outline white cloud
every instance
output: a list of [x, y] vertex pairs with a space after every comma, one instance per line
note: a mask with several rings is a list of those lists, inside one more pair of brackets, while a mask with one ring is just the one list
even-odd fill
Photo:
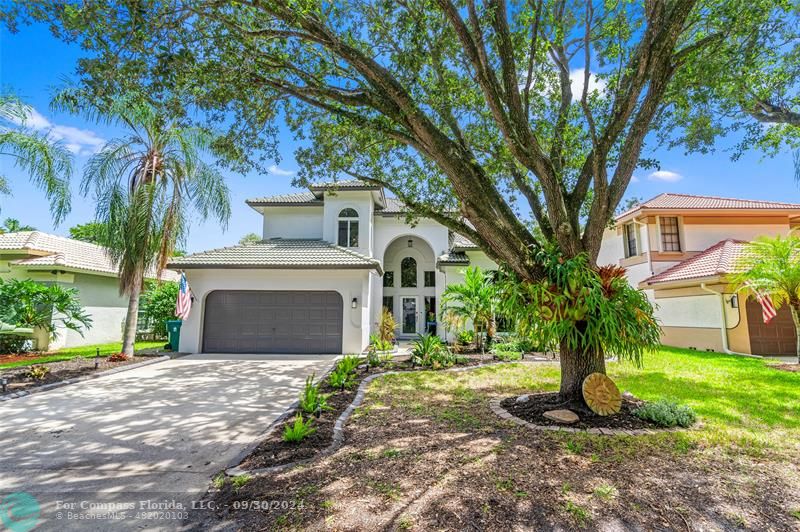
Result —
[[631, 178], [630, 182], [633, 183], [639, 183], [640, 181], [639, 177], [638, 177], [635, 175], [634, 174]]
[[54, 124], [35, 109], [30, 107], [28, 116], [23, 120], [18, 117], [9, 117], [10, 121], [18, 125], [30, 128], [44, 134], [53, 141], [63, 142], [65, 147], [73, 153], [81, 155], [90, 155], [100, 150], [106, 141], [91, 130], [82, 129], [67, 125]]
[[293, 176], [296, 172], [291, 170], [287, 170], [279, 168], [278, 166], [273, 164], [267, 168], [268, 172], [272, 175], [281, 176]]
[[[570, 70], [571, 89], [573, 96], [573, 100], [579, 101], [582, 95], [584, 83], [584, 77], [585, 73], [583, 68], [579, 68]], [[602, 92], [606, 86], [606, 82], [603, 80], [598, 78], [595, 74], [590, 72], [588, 87], [589, 94], [596, 90]]]
[[679, 181], [683, 179], [683, 176], [680, 174], [675, 172], [663, 170], [653, 171], [648, 177], [651, 180], [655, 181], [670, 182], [670, 183]]

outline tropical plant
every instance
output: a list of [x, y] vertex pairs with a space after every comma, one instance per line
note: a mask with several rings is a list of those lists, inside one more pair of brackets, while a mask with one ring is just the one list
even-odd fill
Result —
[[456, 360], [454, 356], [447, 348], [439, 337], [431, 334], [418, 335], [412, 347], [411, 360], [413, 365], [417, 365], [425, 367], [431, 367], [434, 369], [438, 369], [442, 367], [448, 367], [454, 364]]
[[522, 282], [513, 273], [500, 276], [499, 283], [501, 306], [505, 315], [514, 317], [523, 336], [529, 337], [528, 332], [534, 330], [543, 345], [559, 345], [561, 353], [572, 352], [572, 356], [561, 357], [561, 382], [560, 393], [563, 400], [583, 402], [581, 387], [584, 377], [592, 373], [605, 373], [605, 353], [640, 365], [644, 354], [652, 351], [660, 345], [660, 328], [654, 318], [652, 305], [644, 293], [630, 286], [625, 276], [625, 270], [614, 266], [601, 268], [591, 267], [585, 254], [566, 260], [554, 246], [539, 252], [536, 260], [545, 265], [546, 277], [540, 282]]
[[35, 227], [21, 223], [19, 220], [11, 218], [6, 218], [4, 221], [2, 226], [0, 226], [0, 234], [7, 233], [19, 232], [24, 231], [34, 231], [37, 229]]
[[[0, 127], [0, 156], [12, 157], [15, 166], [27, 174], [35, 186], [43, 190], [50, 203], [50, 210], [56, 224], [61, 222], [71, 209], [71, 198], [69, 184], [72, 172], [72, 155], [62, 142], [51, 140], [46, 134], [38, 133], [29, 126], [34, 110], [20, 101], [16, 96], [0, 92], [0, 124], [5, 123], [12, 124], [16, 127]], [[7, 181], [4, 176], [0, 176], [0, 192], [9, 193]]]
[[[795, 2], [699, 0], [604, 2], [453, 2], [333, 2], [270, 0], [238, 3], [200, 0], [146, 4], [93, 1], [65, 10], [62, 2], [11, 2], [3, 12], [8, 25], [42, 21], [60, 38], [79, 39], [86, 57], [81, 60], [81, 81], [98, 99], [135, 85], [169, 103], [170, 116], [189, 121], [199, 115], [230, 128], [217, 148], [242, 167], [264, 169], [263, 161], [276, 153], [280, 120], [309, 140], [296, 150], [301, 180], [348, 176], [384, 187], [406, 204], [411, 216], [429, 218], [470, 239], [496, 263], [504, 265], [520, 283], [540, 284], [549, 268], [537, 260], [541, 248], [554, 243], [564, 260], [581, 259], [594, 268], [605, 230], [637, 170], [655, 167], [659, 161], [644, 157], [650, 141], [671, 140], [690, 148], [708, 149], [718, 136], [734, 130], [772, 139], [787, 128], [764, 128], [750, 116], [731, 127], [719, 127], [729, 116], [716, 105], [718, 81], [739, 75], [744, 83], [718, 97], [738, 104], [753, 87], [760, 94], [779, 84], [790, 90], [770, 92], [779, 101], [796, 93], [798, 19]], [[602, 341], [589, 337], [584, 345], [557, 339], [565, 369], [571, 368], [568, 388], [574, 392], [602, 354], [593, 351]], [[650, 325], [643, 320], [642, 336], [650, 336]], [[518, 212], [531, 212], [530, 220], [519, 220]]]
[[662, 399], [654, 402], [648, 402], [633, 411], [633, 414], [642, 419], [647, 420], [665, 427], [672, 427], [677, 426], [684, 427], [688, 427], [694, 424], [696, 420], [696, 415], [690, 406], [684, 405], [680, 405], [672, 401]]
[[475, 332], [472, 330], [466, 329], [468, 330], [463, 330], [458, 333], [457, 339], [460, 344], [464, 345], [468, 345], [472, 344], [475, 340]]
[[[397, 323], [392, 312], [387, 308], [383, 306], [377, 328], [378, 333], [378, 337], [382, 345], [385, 347], [386, 345], [393, 346], [395, 338], [395, 331], [397, 328]], [[392, 349], [392, 347], [387, 348], [389, 349], [381, 349], [384, 350]]]
[[374, 333], [370, 335], [370, 342], [369, 346], [372, 351], [391, 351], [395, 345], [391, 342], [386, 342], [377, 334]]
[[497, 309], [497, 288], [495, 284], [493, 275], [476, 266], [467, 268], [464, 272], [464, 283], [448, 285], [443, 292], [442, 303], [442, 312], [459, 315], [466, 320], [472, 321], [474, 338], [478, 349], [483, 347], [480, 330], [485, 330], [490, 338], [494, 335], [494, 327]]
[[327, 402], [329, 395], [323, 394], [320, 390], [319, 384], [314, 382], [314, 374], [307, 377], [303, 391], [301, 393], [299, 404], [301, 411], [307, 414], [318, 416], [322, 411], [331, 409]]
[[354, 374], [338, 366], [329, 374], [329, 384], [332, 388], [342, 390], [352, 387], [355, 381], [354, 378]]
[[300, 413], [297, 413], [292, 422], [285, 425], [283, 435], [283, 441], [291, 443], [298, 443], [316, 432], [316, 428], [313, 427], [313, 418], [305, 421]]
[[346, 373], [351, 373], [355, 371], [362, 361], [357, 355], [346, 355], [338, 361], [336, 368]]
[[739, 272], [732, 277], [733, 285], [739, 289], [747, 289], [768, 295], [777, 310], [786, 304], [790, 309], [797, 337], [796, 354], [800, 364], [800, 236], [793, 233], [785, 237], [779, 235], [775, 237], [760, 237], [746, 245], [744, 251], [734, 268]]
[[262, 240], [261, 236], [251, 232], [252, 233], [248, 233], [241, 237], [238, 243], [241, 245], [247, 245], [259, 242]]
[[0, 278], [0, 311], [2, 320], [21, 327], [45, 330], [54, 339], [57, 335], [57, 330], [63, 327], [77, 332], [82, 335], [84, 330], [91, 326], [92, 321], [81, 305], [77, 290], [73, 288], [66, 288], [60, 285], [39, 283], [28, 279], [23, 280], [15, 279], [4, 281]]
[[40, 365], [32, 365], [25, 374], [27, 377], [35, 381], [42, 381], [48, 376], [50, 372], [50, 368], [46, 366]]
[[222, 175], [202, 158], [214, 139], [208, 130], [185, 126], [161, 112], [138, 94], [126, 94], [104, 105], [89, 100], [82, 91], [67, 89], [54, 100], [57, 105], [74, 112], [81, 112], [90, 118], [123, 126], [127, 132], [125, 136], [110, 141], [96, 154], [91, 157], [85, 166], [81, 188], [83, 194], [96, 196], [96, 219], [105, 229], [102, 238], [119, 270], [119, 291], [130, 296], [124, 330], [122, 353], [133, 355], [140, 299], [146, 272], [154, 269], [159, 275], [176, 248], [176, 243], [184, 239], [188, 231], [192, 210], [202, 221], [213, 215], [224, 226], [230, 216], [229, 192]]
[[141, 296], [141, 304], [142, 310], [141, 315], [150, 326], [152, 331], [162, 337], [167, 336], [166, 321], [178, 319], [175, 314], [177, 297], [179, 289], [178, 283], [172, 282], [151, 282], [144, 283], [146, 288]]

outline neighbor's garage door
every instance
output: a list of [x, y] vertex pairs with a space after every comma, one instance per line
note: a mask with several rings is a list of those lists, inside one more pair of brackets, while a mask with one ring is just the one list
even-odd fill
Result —
[[210, 353], [285, 353], [289, 354], [342, 353], [343, 300], [337, 292], [327, 291], [214, 291], [206, 297], [203, 337], [203, 351]]
[[778, 355], [793, 356], [796, 352], [796, 336], [790, 309], [785, 306], [778, 310], [776, 317], [771, 320], [769, 324], [763, 323], [762, 310], [760, 303], [749, 297], [746, 304], [747, 317], [751, 348], [751, 353], [757, 355]]

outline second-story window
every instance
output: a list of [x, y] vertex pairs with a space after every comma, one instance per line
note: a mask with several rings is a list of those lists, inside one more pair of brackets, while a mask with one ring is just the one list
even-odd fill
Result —
[[358, 247], [359, 229], [358, 212], [354, 209], [350, 208], [346, 208], [339, 212], [338, 223], [338, 245], [345, 247]]
[[679, 226], [677, 217], [660, 217], [660, 228], [662, 251], [669, 252], [677, 252], [681, 251]]
[[625, 225], [624, 226], [625, 252], [625, 257], [632, 257], [638, 255], [636, 232], [636, 227], [634, 223], [630, 223]]

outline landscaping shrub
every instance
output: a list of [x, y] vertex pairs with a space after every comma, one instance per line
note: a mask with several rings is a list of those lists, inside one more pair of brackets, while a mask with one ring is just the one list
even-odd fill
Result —
[[[395, 331], [397, 327], [397, 323], [392, 313], [388, 308], [383, 307], [378, 325], [378, 337], [382, 345], [388, 345], [392, 348], [395, 337]], [[384, 351], [389, 349], [380, 349]]]
[[306, 379], [304, 388], [301, 393], [299, 405], [301, 410], [307, 414], [318, 415], [325, 410], [329, 410], [332, 408], [327, 404], [328, 394], [320, 393], [319, 384], [314, 382], [314, 373]]
[[353, 355], [346, 355], [337, 363], [337, 369], [340, 369], [345, 372], [348, 373], [354, 372], [358, 366], [362, 362], [359, 356]]
[[696, 415], [690, 407], [685, 405], [680, 405], [674, 402], [662, 399], [654, 402], [649, 402], [640, 407], [633, 412], [639, 418], [650, 421], [665, 427], [672, 427], [676, 426], [687, 427], [691, 426], [696, 420]]
[[351, 372], [344, 370], [342, 367], [338, 366], [335, 370], [330, 373], [329, 378], [329, 383], [332, 388], [343, 390], [351, 387], [355, 384], [354, 376]]
[[108, 361], [113, 363], [122, 362], [129, 360], [129, 357], [123, 353], [116, 353], [109, 355], [107, 358]]
[[146, 290], [141, 294], [141, 301], [142, 317], [151, 331], [159, 338], [167, 338], [166, 321], [178, 319], [175, 313], [176, 307], [176, 303], [179, 287], [178, 283], [174, 282], [166, 282], [156, 283], [150, 282], [147, 286]]
[[[77, 290], [73, 288], [66, 288], [60, 285], [47, 285], [27, 279], [23, 280], [13, 279], [6, 281], [0, 280], [0, 309], [3, 321], [20, 327], [31, 328], [40, 328], [46, 330], [52, 337], [56, 336], [57, 327], [63, 327], [77, 332], [82, 335], [84, 329], [90, 328], [92, 320], [81, 306]], [[12, 341], [8, 347], [16, 347], [15, 353], [26, 344]]]
[[518, 351], [494, 350], [493, 354], [496, 359], [502, 361], [516, 361], [522, 359], [522, 352]]
[[310, 435], [316, 432], [316, 428], [312, 427], [313, 421], [312, 419], [305, 421], [299, 412], [294, 418], [293, 423], [286, 423], [283, 434], [283, 439], [285, 442], [298, 443]]
[[14, 354], [26, 352], [32, 348], [32, 342], [29, 338], [13, 335], [0, 335], [0, 354], [4, 354], [9, 353]]
[[455, 357], [446, 347], [438, 336], [427, 334], [419, 335], [413, 346], [411, 358], [412, 364], [435, 369], [452, 366], [456, 361]]
[[462, 345], [469, 345], [473, 343], [475, 338], [474, 331], [470, 330], [463, 330], [458, 333], [458, 343]]
[[383, 340], [379, 335], [375, 334], [370, 334], [370, 349], [376, 351], [390, 351], [394, 349], [394, 344], [390, 341]]
[[35, 381], [40, 381], [45, 379], [50, 372], [50, 370], [48, 367], [39, 365], [32, 365], [28, 370], [25, 376]]

